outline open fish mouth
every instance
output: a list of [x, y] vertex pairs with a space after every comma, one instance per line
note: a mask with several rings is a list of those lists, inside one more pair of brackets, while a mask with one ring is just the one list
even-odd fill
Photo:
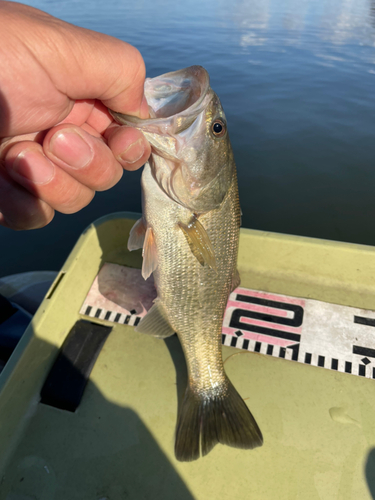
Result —
[[189, 113], [202, 111], [201, 105], [209, 89], [209, 76], [206, 70], [200, 66], [193, 66], [188, 68], [173, 72], [151, 79], [147, 79], [145, 83], [145, 96], [149, 105], [150, 115], [151, 118], [167, 118], [189, 111]]
[[[208, 72], [202, 66], [193, 66], [145, 80], [145, 96], [149, 106], [150, 118], [145, 120], [109, 110], [118, 123], [139, 129], [150, 143], [152, 150], [149, 162], [154, 177], [163, 191], [173, 200], [195, 213], [204, 213], [216, 208], [221, 204], [228, 190], [233, 174], [231, 149], [226, 129], [226, 120], [219, 98], [211, 88]], [[212, 128], [216, 123], [223, 132], [215, 135]]]
[[[109, 109], [109, 112], [118, 123], [139, 128], [149, 140], [148, 134], [177, 134], [187, 129], [204, 109], [212, 98], [213, 94], [210, 90], [209, 74], [202, 66], [192, 66], [187, 68], [165, 74], [155, 78], [147, 78], [145, 82], [144, 91], [149, 107], [150, 118], [145, 120], [133, 116], [122, 114]], [[154, 141], [150, 140], [152, 146]]]
[[218, 206], [222, 200], [226, 190], [225, 185], [213, 203], [208, 198], [195, 204], [195, 198], [206, 198], [203, 191], [207, 191], [206, 186], [218, 176], [218, 172], [210, 172], [206, 167], [205, 159], [209, 132], [207, 132], [207, 119], [211, 119], [210, 109], [215, 106], [217, 97], [211, 88], [208, 72], [202, 66], [192, 66], [187, 68], [165, 74], [145, 81], [144, 93], [149, 106], [150, 118], [146, 120], [126, 115], [109, 110], [117, 122], [125, 125], [134, 127], [142, 131], [152, 148], [152, 153], [149, 161], [154, 176], [160, 186], [167, 195], [178, 203], [194, 211], [203, 212]]

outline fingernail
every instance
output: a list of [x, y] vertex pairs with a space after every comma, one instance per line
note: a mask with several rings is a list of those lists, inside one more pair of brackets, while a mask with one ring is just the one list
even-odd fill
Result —
[[64, 162], [70, 167], [74, 169], [79, 169], [84, 167], [93, 159], [93, 151], [87, 142], [77, 132], [64, 130], [58, 132], [51, 137], [49, 148], [50, 152], [58, 159]]
[[120, 156], [121, 160], [129, 164], [132, 164], [138, 161], [143, 155], [145, 150], [144, 143], [142, 139], [138, 139], [135, 143], [131, 144]]
[[10, 174], [13, 172], [25, 178], [35, 184], [46, 184], [54, 177], [55, 169], [54, 164], [39, 152], [32, 150], [27, 150], [20, 153], [14, 160], [11, 167], [9, 168]]

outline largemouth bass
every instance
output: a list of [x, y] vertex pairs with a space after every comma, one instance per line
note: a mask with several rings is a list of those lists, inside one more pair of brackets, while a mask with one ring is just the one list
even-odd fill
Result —
[[157, 298], [153, 306], [137, 327], [137, 331], [163, 338], [177, 333], [185, 355], [188, 371], [188, 384], [177, 422], [175, 449], [176, 459], [183, 461], [190, 461], [207, 454], [217, 442], [247, 450], [263, 444], [262, 435], [250, 411], [228, 378], [223, 367], [221, 348], [222, 322], [229, 294], [239, 283], [237, 266], [240, 214], [236, 169], [227, 129], [226, 119], [219, 99], [210, 87], [208, 72], [198, 65], [188, 68], [145, 81], [145, 95], [149, 105], [151, 119], [142, 120], [110, 111], [117, 121], [140, 129], [151, 144], [152, 154], [142, 173], [143, 216], [132, 229], [128, 243], [129, 250], [143, 248], [142, 275], [146, 279], [153, 273], [157, 291]]

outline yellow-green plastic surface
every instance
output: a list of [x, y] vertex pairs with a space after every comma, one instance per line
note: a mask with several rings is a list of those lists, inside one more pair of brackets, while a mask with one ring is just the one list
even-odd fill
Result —
[[[375, 380], [350, 375], [226, 347], [222, 349], [227, 373], [253, 413], [263, 432], [264, 444], [262, 448], [246, 451], [218, 445], [205, 457], [191, 463], [178, 463], [174, 457], [174, 434], [179, 400], [185, 388], [186, 370], [178, 340], [175, 336], [164, 341], [138, 334], [128, 325], [115, 325], [94, 366], [80, 406], [75, 413], [63, 411], [39, 403], [39, 392], [61, 345], [72, 326], [80, 317], [78, 312], [95, 277], [104, 261], [136, 267], [141, 265], [141, 253], [126, 251], [127, 237], [136, 215], [121, 213], [100, 219], [86, 230], [74, 248], [13, 355], [0, 376], [0, 500], [173, 500], [207, 499], [302, 500], [369, 500], [375, 497]], [[243, 286], [263, 290], [375, 310], [375, 248], [242, 229], [240, 244], [239, 267]]]

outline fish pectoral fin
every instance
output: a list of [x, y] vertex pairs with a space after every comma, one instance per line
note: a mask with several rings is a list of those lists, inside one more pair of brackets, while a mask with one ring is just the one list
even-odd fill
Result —
[[157, 337], [162, 339], [171, 336], [175, 333], [173, 329], [166, 318], [166, 315], [162, 306], [157, 300], [152, 307], [138, 325], [135, 329], [138, 332], [143, 333]]
[[185, 235], [193, 254], [202, 265], [207, 264], [212, 269], [216, 271], [217, 269], [215, 255], [211, 242], [207, 233], [203, 226], [196, 217], [193, 217], [190, 223], [187, 225], [181, 222], [177, 223]]
[[145, 223], [143, 217], [134, 224], [130, 232], [127, 245], [129, 251], [137, 250], [143, 247], [146, 232], [146, 228]]
[[143, 247], [143, 254], [142, 275], [145, 280], [148, 278], [157, 267], [157, 252], [154, 235], [152, 228], [148, 227], [145, 235]]

